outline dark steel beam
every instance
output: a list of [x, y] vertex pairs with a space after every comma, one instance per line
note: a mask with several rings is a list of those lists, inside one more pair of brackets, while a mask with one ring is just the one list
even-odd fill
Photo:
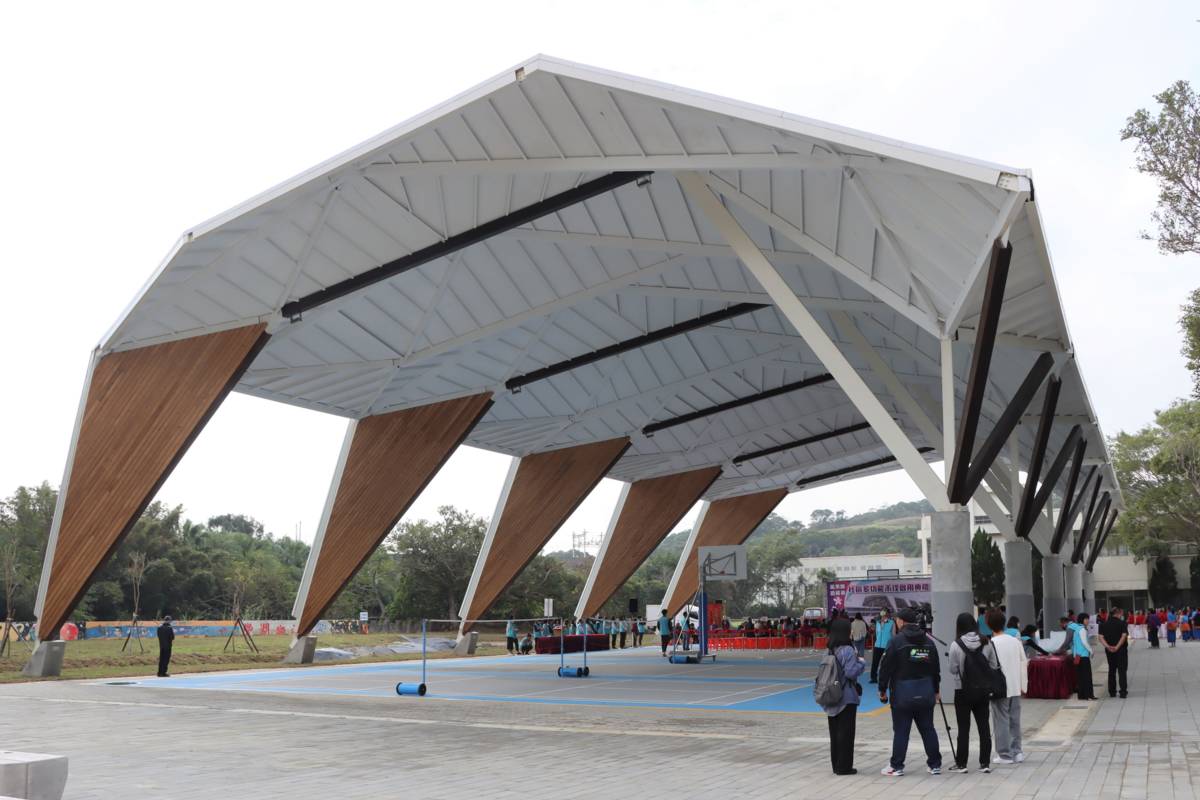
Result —
[[1040, 476], [1046, 449], [1053, 424], [1058, 397], [1061, 389], [1061, 380], [1052, 376], [1046, 385], [1041, 416], [1036, 434], [1029, 467], [1027, 473], [1027, 480], [1020, 502], [1019, 510], [1015, 527], [1017, 536], [1027, 539], [1033, 526], [1036, 513], [1029, 513], [1033, 506], [1035, 492]]
[[690, 422], [699, 419], [763, 400], [833, 381], [833, 375], [823, 373], [812, 377], [783, 385], [779, 387], [722, 403], [717, 405], [691, 412], [672, 418], [651, 423], [642, 428], [643, 435], [651, 436], [658, 431]]
[[1117, 510], [1113, 509], [1102, 533], [1097, 540], [1090, 553], [1085, 566], [1087, 571], [1093, 571], [1094, 565], [1112, 529], [1118, 514]]
[[493, 220], [396, 259], [283, 305], [281, 312], [284, 317], [294, 320], [300, 317], [304, 312], [455, 252], [517, 227], [528, 224], [542, 217], [649, 176], [651, 172], [616, 172], [594, 179]]
[[[1099, 515], [1094, 513], [1097, 506], [1097, 500], [1103, 482], [1103, 478], [1098, 478], [1092, 490], [1091, 495], [1083, 520], [1083, 528], [1081, 532], [1080, 541], [1076, 545], [1072, 555], [1072, 563], [1077, 563], [1082, 556], [1084, 545], [1090, 538]], [[1096, 473], [1099, 467], [1094, 467], [1092, 472]], [[1106, 492], [1105, 497], [1109, 497]]]
[[513, 377], [506, 382], [506, 389], [516, 391], [527, 385], [616, 355], [643, 347], [649, 344], [684, 334], [731, 318], [769, 307], [765, 304], [739, 303], [722, 310], [704, 315], [618, 343], [602, 348], [598, 350], [538, 369], [524, 375]]
[[1054, 359], [1050, 353], [1042, 353], [1035, 362], [1024, 380], [1001, 415], [977, 454], [971, 459], [961, 500], [950, 496], [952, 502], [964, 504], [972, 497], [1020, 421], [1026, 409], [1047, 376], [1053, 368]]
[[997, 238], [993, 243], [988, 273], [973, 350], [955, 451], [948, 488], [948, 497], [952, 503], [967, 504], [973, 493], [968, 488], [968, 475], [983, 401], [987, 385], [990, 367], [1012, 252], [1012, 243], [1003, 246]]
[[1093, 530], [1098, 533], [1099, 523], [1105, 519], [1111, 504], [1111, 495], [1106, 491], [1092, 520], [1086, 520], [1084, 528], [1081, 532], [1080, 538], [1072, 554], [1071, 563], [1076, 564], [1082, 560], [1085, 547]]
[[[836, 477], [846, 475], [866, 469], [891, 463], [897, 461], [893, 455], [849, 467], [801, 479], [795, 485], [799, 487]], [[933, 451], [934, 447], [920, 447], [917, 452], [924, 454]]]
[[738, 465], [747, 461], [771, 455], [788, 450], [809, 445], [851, 433], [870, 429], [870, 423], [864, 422], [858, 424], [832, 430], [797, 440], [740, 455], [733, 459], [733, 464]]
[[[1086, 441], [1083, 437], [1081, 428], [1080, 434], [1074, 446], [1066, 490], [1063, 495], [1063, 506], [1059, 513], [1055, 531], [1051, 543], [1051, 554], [1059, 554], [1073, 525], [1075, 515], [1078, 511], [1082, 497], [1082, 493], [1077, 494], [1076, 489], [1079, 474], [1086, 451]], [[1062, 459], [1062, 451], [1055, 463]]]

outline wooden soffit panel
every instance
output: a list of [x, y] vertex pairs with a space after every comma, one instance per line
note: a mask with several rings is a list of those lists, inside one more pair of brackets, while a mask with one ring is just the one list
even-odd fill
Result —
[[715, 466], [634, 482], [630, 487], [607, 545], [583, 610], [585, 616], [592, 616], [625, 582], [720, 475], [722, 467]]
[[631, 444], [627, 436], [614, 439], [525, 456], [520, 461], [488, 551], [484, 555], [483, 570], [468, 607], [463, 610], [463, 617], [468, 620], [481, 618], [621, 457]]
[[774, 490], [713, 501], [704, 516], [691, 549], [683, 555], [684, 565], [674, 591], [665, 604], [673, 617], [698, 590], [698, 551], [699, 547], [742, 544], [776, 507], [787, 494], [787, 487]]
[[105, 355], [93, 367], [63, 498], [63, 505], [39, 622], [41, 631], [57, 631], [81, 598], [94, 574], [121, 542], [200, 431], [268, 339], [263, 323]]
[[321, 542], [297, 630], [297, 636], [307, 633], [393, 527], [493, 403], [490, 392], [356, 420], [348, 452], [323, 533], [319, 534]]

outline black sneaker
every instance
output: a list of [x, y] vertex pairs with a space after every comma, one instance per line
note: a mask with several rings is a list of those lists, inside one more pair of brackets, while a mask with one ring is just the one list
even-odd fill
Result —
[[980, 773], [991, 773], [992, 771], [990, 765], [984, 765], [980, 767]]

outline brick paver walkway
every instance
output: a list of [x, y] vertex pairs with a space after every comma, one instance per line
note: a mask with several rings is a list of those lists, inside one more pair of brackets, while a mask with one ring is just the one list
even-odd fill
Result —
[[[0, 686], [0, 748], [68, 754], [71, 770], [67, 798], [339, 798], [622, 798], [676, 793], [695, 798], [1035, 798], [1183, 799], [1200, 795], [1200, 644], [1148, 652], [1141, 643], [1131, 659], [1131, 698], [1096, 702], [1025, 701], [1023, 714], [1028, 762], [983, 774], [928, 776], [921, 769], [898, 779], [879, 776], [891, 743], [888, 713], [859, 718], [857, 777], [836, 777], [829, 773], [825, 721], [818, 715], [521, 705], [499, 703], [247, 694], [136, 688], [63, 681]], [[910, 769], [924, 764], [916, 741], [908, 757]], [[949, 764], [949, 748], [943, 737], [943, 755]]]

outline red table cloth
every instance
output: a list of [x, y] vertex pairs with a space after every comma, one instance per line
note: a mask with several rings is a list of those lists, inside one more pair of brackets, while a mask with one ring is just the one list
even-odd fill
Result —
[[1028, 662], [1028, 688], [1025, 696], [1030, 698], [1051, 699], [1067, 699], [1076, 689], [1076, 674], [1073, 659], [1069, 657], [1052, 657], [1035, 657]]
[[[558, 654], [560, 650], [560, 637], [555, 636], [535, 638], [535, 653], [540, 654]], [[610, 641], [610, 636], [602, 634], [588, 634], [587, 648], [589, 652], [609, 649]], [[583, 635], [570, 635], [561, 638], [562, 645], [566, 653], [579, 652], [583, 651]]]

